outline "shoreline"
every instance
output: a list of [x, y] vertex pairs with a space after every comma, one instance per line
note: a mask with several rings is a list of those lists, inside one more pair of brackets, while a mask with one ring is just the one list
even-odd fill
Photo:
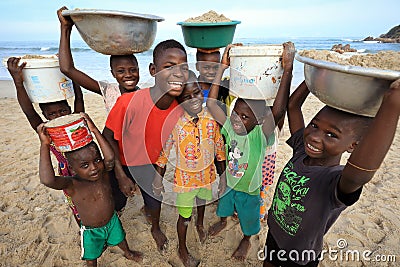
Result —
[[13, 80], [0, 80], [0, 98], [16, 98], [16, 91], [14, 85]]

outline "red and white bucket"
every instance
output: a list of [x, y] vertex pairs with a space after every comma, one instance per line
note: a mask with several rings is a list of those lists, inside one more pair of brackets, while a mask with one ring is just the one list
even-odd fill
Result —
[[94, 139], [86, 123], [85, 119], [78, 114], [71, 114], [57, 118], [50, 121], [45, 124], [47, 130], [57, 150], [61, 152], [67, 152], [75, 150], [80, 148], [90, 143]]

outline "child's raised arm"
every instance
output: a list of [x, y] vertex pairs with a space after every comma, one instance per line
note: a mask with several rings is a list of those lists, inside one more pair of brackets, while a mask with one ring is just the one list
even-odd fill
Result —
[[301, 108], [303, 104], [310, 92], [304, 80], [296, 89], [292, 94], [289, 99], [288, 110], [288, 119], [290, 131], [291, 135], [292, 134], [305, 127], [305, 125], [303, 115]]
[[74, 113], [78, 113], [86, 111], [85, 110], [84, 105], [84, 101], [82, 91], [80, 85], [74, 82], [73, 81], [74, 97]]
[[104, 136], [101, 133], [91, 119], [87, 114], [82, 112], [81, 115], [86, 121], [89, 129], [94, 135], [95, 136], [98, 143], [102, 152], [104, 158], [104, 162], [105, 170], [108, 171], [112, 170], [114, 168], [115, 160], [114, 156], [114, 152], [111, 146]]
[[97, 81], [93, 79], [89, 76], [81, 71], [75, 68], [71, 52], [70, 43], [70, 37], [74, 23], [69, 16], [64, 17], [62, 14], [62, 10], [69, 10], [64, 6], [57, 10], [57, 14], [60, 22], [61, 31], [60, 35], [59, 54], [59, 59], [60, 69], [62, 73], [63, 73], [72, 80], [76, 82], [81, 86], [93, 92], [101, 95], [100, 87]]
[[222, 57], [220, 66], [217, 71], [213, 82], [210, 88], [209, 94], [207, 100], [207, 107], [215, 120], [221, 125], [225, 124], [226, 119], [226, 115], [223, 109], [219, 106], [217, 102], [221, 80], [224, 72], [229, 66], [230, 62], [228, 54], [230, 49], [234, 46], [233, 44], [229, 44], [225, 49]]
[[277, 94], [275, 98], [274, 103], [272, 107], [272, 113], [274, 124], [271, 124], [271, 118], [268, 117], [264, 119], [263, 128], [264, 135], [269, 136], [271, 135], [278, 124], [284, 116], [287, 108], [289, 99], [292, 76], [294, 56], [295, 54], [295, 46], [291, 41], [283, 43], [284, 50], [282, 55], [282, 59], [283, 73]]
[[32, 128], [36, 131], [38, 126], [44, 122], [34, 108], [23, 84], [23, 80], [22, 69], [26, 66], [26, 62], [23, 62], [19, 67], [20, 58], [14, 57], [10, 57], [7, 61], [7, 67], [9, 72], [13, 79], [16, 89], [18, 102], [21, 108], [29, 122]]
[[343, 171], [339, 184], [339, 190], [344, 193], [350, 193], [354, 192], [371, 180], [376, 171], [378, 170], [392, 143], [396, 130], [400, 113], [400, 78], [391, 84], [389, 89], [385, 94], [381, 105], [375, 117], [369, 127], [366, 133], [361, 140], [352, 153]]
[[65, 189], [73, 183], [68, 177], [64, 177], [56, 176], [51, 162], [50, 153], [50, 145], [51, 141], [50, 137], [47, 132], [43, 122], [37, 127], [37, 131], [41, 143], [40, 148], [39, 174], [40, 180], [41, 183], [48, 187], [59, 190]]

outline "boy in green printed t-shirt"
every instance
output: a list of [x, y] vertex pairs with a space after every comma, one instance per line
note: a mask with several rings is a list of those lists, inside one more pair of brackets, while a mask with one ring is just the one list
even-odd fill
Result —
[[238, 98], [234, 106], [231, 116], [227, 117], [224, 112], [217, 104], [217, 99], [219, 87], [218, 82], [221, 78], [224, 71], [229, 65], [228, 53], [232, 45], [226, 47], [221, 64], [211, 88], [207, 102], [207, 106], [216, 121], [224, 126], [220, 133], [225, 137], [227, 160], [226, 180], [221, 179], [220, 193], [221, 197], [218, 204], [217, 215], [222, 218], [210, 228], [209, 234], [213, 236], [217, 234], [226, 227], [228, 216], [232, 216], [236, 210], [238, 215], [241, 228], [244, 235], [238, 247], [232, 255], [236, 260], [244, 260], [250, 247], [250, 237], [258, 233], [260, 229], [260, 191], [262, 180], [262, 170], [261, 166], [264, 160], [266, 148], [274, 142], [274, 130], [277, 124], [284, 116], [289, 97], [289, 91], [291, 82], [295, 50], [292, 42], [283, 43], [284, 49], [282, 61], [284, 70], [277, 95], [271, 111], [267, 108], [265, 100], [253, 100]]

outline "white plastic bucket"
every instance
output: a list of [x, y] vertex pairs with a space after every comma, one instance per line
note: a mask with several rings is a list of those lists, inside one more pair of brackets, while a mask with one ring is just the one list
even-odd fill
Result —
[[20, 63], [27, 62], [27, 63], [23, 71], [24, 86], [31, 101], [35, 103], [43, 103], [59, 101], [73, 97], [74, 93], [72, 81], [62, 74], [59, 68], [59, 62], [57, 56], [53, 55], [26, 55], [21, 57]]
[[230, 91], [232, 95], [243, 98], [252, 99], [265, 99], [268, 105], [272, 105], [277, 93], [283, 73], [282, 62], [283, 45], [253, 45], [249, 46], [238, 46], [232, 47], [229, 54], [230, 58]]

